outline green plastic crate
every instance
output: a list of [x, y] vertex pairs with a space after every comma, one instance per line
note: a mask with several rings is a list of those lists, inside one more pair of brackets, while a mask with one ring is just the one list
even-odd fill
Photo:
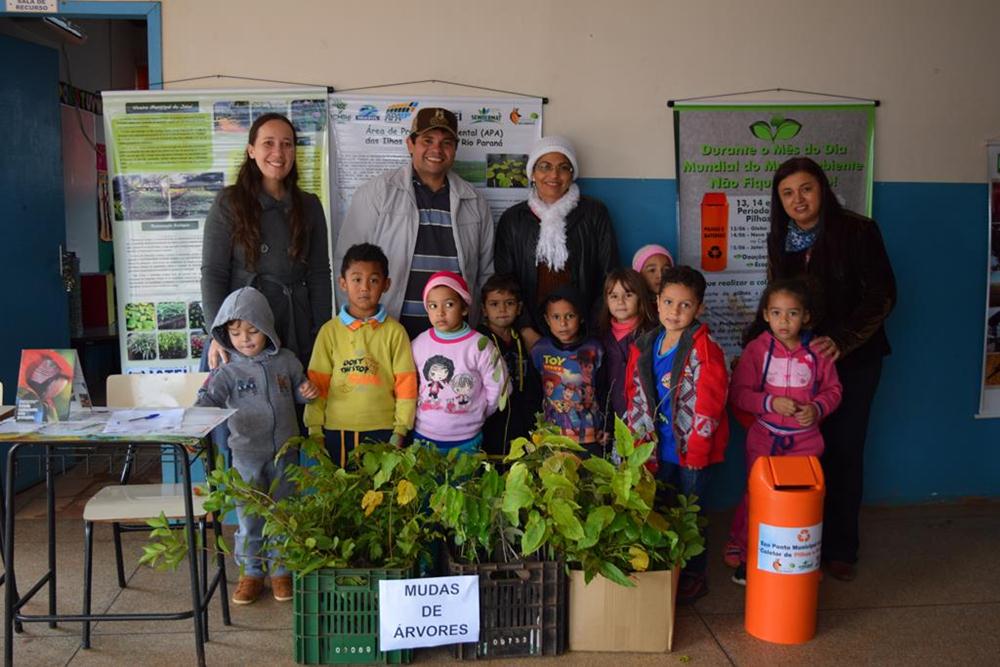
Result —
[[383, 579], [405, 579], [413, 575], [409, 569], [321, 569], [302, 576], [294, 575], [294, 650], [296, 663], [305, 664], [402, 664], [411, 662], [411, 650], [399, 650], [383, 652], [379, 650], [379, 619], [378, 582]]

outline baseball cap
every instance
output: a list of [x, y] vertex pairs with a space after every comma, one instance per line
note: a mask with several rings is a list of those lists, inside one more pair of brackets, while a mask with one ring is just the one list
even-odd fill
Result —
[[426, 107], [419, 110], [413, 119], [411, 130], [411, 134], [420, 135], [432, 129], [440, 129], [450, 133], [458, 140], [457, 132], [458, 126], [456, 115], [452, 111], [439, 107]]

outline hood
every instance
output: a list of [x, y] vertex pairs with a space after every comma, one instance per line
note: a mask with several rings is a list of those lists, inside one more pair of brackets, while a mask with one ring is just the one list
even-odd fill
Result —
[[264, 354], [275, 355], [280, 348], [280, 340], [275, 331], [273, 313], [264, 295], [253, 287], [245, 287], [235, 291], [228, 295], [222, 304], [213, 323], [211, 332], [214, 339], [229, 352], [238, 354], [232, 346], [225, 325], [232, 320], [244, 320], [249, 322], [269, 339], [269, 345]]
[[550, 293], [538, 308], [539, 322], [545, 336], [549, 336], [558, 347], [565, 348], [552, 334], [545, 319], [545, 312], [549, 299], [553, 297], [570, 302], [574, 307], [578, 315], [580, 323], [580, 328], [577, 339], [571, 347], [589, 338], [588, 321], [589, 315], [582, 293], [576, 288], [571, 285], [565, 285], [554, 290]]

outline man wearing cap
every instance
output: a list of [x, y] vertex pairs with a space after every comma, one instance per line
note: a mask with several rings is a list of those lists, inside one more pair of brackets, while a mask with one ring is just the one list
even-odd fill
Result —
[[[452, 271], [461, 275], [476, 295], [493, 272], [493, 222], [484, 196], [451, 170], [458, 146], [457, 119], [454, 113], [444, 108], [421, 108], [415, 116], [406, 143], [412, 160], [406, 166], [375, 176], [354, 193], [348, 213], [340, 229], [334, 253], [334, 266], [339, 266], [346, 250], [357, 243], [368, 242], [380, 246], [389, 259], [389, 272], [393, 287], [385, 296], [383, 302], [389, 315], [399, 320], [413, 339], [428, 326], [422, 302], [423, 289], [429, 277], [439, 271]], [[477, 321], [479, 298], [473, 298], [470, 310], [470, 321]], [[338, 290], [338, 301], [343, 302], [344, 295]]]

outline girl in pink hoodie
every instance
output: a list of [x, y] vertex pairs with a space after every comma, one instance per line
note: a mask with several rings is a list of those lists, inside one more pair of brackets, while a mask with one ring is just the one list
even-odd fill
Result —
[[[759, 456], [820, 456], [825, 448], [818, 423], [839, 406], [842, 390], [834, 363], [830, 358], [814, 352], [809, 347], [811, 332], [803, 329], [810, 321], [808, 290], [804, 283], [797, 280], [774, 281], [765, 289], [760, 302], [760, 313], [769, 328], [747, 344], [733, 374], [729, 393], [731, 407], [754, 416], [746, 437], [747, 472]], [[744, 585], [748, 527], [746, 493], [734, 516], [725, 553], [726, 564], [737, 569], [732, 580]]]

